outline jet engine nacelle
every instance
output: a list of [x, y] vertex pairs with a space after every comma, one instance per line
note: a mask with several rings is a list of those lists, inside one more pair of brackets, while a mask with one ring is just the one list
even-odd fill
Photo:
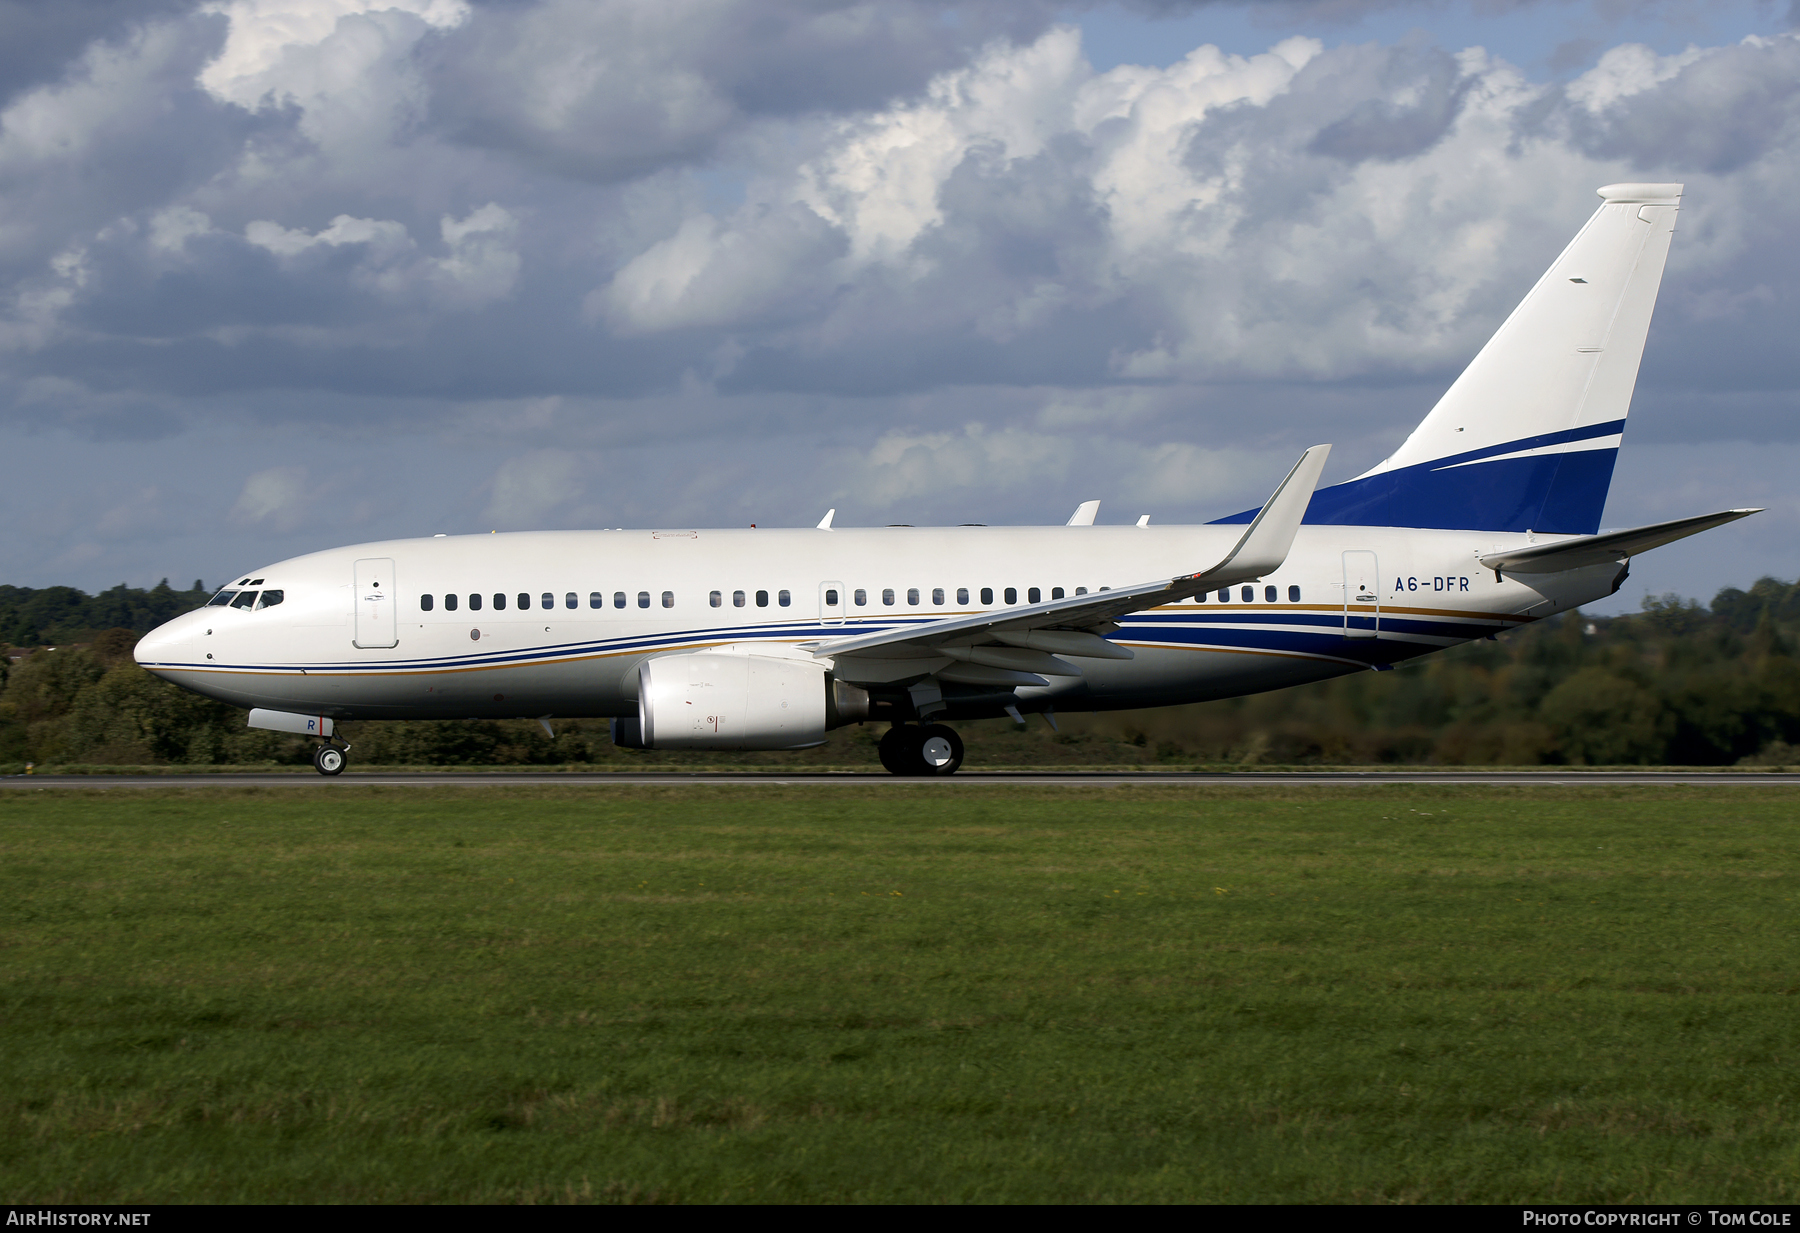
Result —
[[701, 652], [657, 657], [639, 665], [639, 730], [631, 744], [648, 749], [783, 750], [813, 747], [823, 743], [826, 729], [866, 716], [867, 693], [830, 680], [823, 665], [807, 660], [723, 653]]

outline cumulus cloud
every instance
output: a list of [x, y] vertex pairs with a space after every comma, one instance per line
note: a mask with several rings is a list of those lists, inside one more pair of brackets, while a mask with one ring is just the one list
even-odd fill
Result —
[[[644, 331], [716, 323], [755, 328], [754, 303], [781, 299], [770, 278], [777, 269], [816, 285], [825, 238], [809, 235], [811, 260], [780, 261], [767, 221], [803, 209], [842, 237], [831, 286], [816, 294], [812, 332], [785, 331], [777, 346], [889, 337], [885, 327], [952, 336], [959, 352], [970, 332], [1003, 348], [1034, 336], [1060, 351], [1060, 331], [1109, 329], [1111, 346], [1089, 356], [1088, 380], [1218, 377], [1223, 375], [1339, 377], [1374, 368], [1428, 366], [1465, 351], [1492, 322], [1480, 293], [1517, 263], [1517, 243], [1575, 194], [1536, 187], [1566, 181], [1566, 149], [1507, 150], [1520, 111], [1543, 98], [1512, 70], [1476, 54], [1351, 47], [1326, 54], [1316, 40], [1290, 39], [1263, 55], [1237, 58], [1205, 46], [1165, 71], [1128, 66], [1097, 76], [1085, 65], [1074, 30], [1056, 29], [1028, 47], [994, 49], [970, 67], [937, 79], [921, 100], [839, 125], [824, 151], [794, 168], [726, 222], [699, 215], [624, 267], [604, 294], [616, 321]], [[765, 258], [755, 297], [719, 292], [692, 296], [705, 315], [675, 309], [684, 294], [745, 250]]]
[[[318, 82], [312, 73], [293, 74], [298, 56], [327, 42], [339, 32], [345, 18], [390, 11], [410, 14], [431, 28], [450, 29], [468, 20], [469, 6], [459, 0], [265, 0], [228, 0], [203, 5], [201, 11], [225, 16], [230, 30], [221, 51], [198, 76], [199, 83], [217, 98], [247, 107], [292, 99], [303, 102], [316, 95]], [[336, 76], [349, 76], [348, 71], [368, 65], [341, 65]]]
[[221, 52], [198, 74], [197, 81], [213, 98], [249, 110], [293, 108], [299, 112], [298, 130], [328, 158], [355, 163], [379, 158], [384, 147], [407, 140], [430, 106], [415, 54], [418, 44], [434, 32], [452, 30], [467, 20], [471, 10], [461, 0], [227, 0], [202, 9], [226, 17], [230, 29]]
[[[445, 215], [438, 226], [447, 256], [424, 256], [404, 225], [395, 221], [338, 216], [317, 233], [285, 228], [270, 220], [253, 220], [246, 226], [244, 237], [249, 244], [273, 254], [291, 269], [331, 263], [337, 249], [355, 253], [348, 280], [361, 289], [392, 299], [430, 294], [438, 304], [469, 306], [504, 297], [512, 291], [521, 263], [515, 248], [518, 222], [507, 210], [491, 202], [461, 219]], [[202, 215], [182, 218], [181, 240], [204, 231], [196, 229]]]
[[658, 4], [594, 4], [583, 0], [548, 0], [510, 10], [479, 8], [464, 37], [448, 42], [431, 70], [443, 93], [436, 106], [460, 138], [487, 148], [519, 152], [543, 167], [594, 182], [619, 182], [712, 155], [763, 117], [795, 118], [867, 110], [922, 88], [932, 75], [965, 63], [970, 51], [996, 39], [1031, 38], [1047, 27], [1058, 6], [1034, 0], [1005, 4], [895, 3], [888, 0], [671, 0]]
[[[709, 0], [650, 9], [553, 1], [490, 11], [453, 0], [228, 1], [90, 49], [68, 79], [19, 96], [0, 116], [0, 170], [14, 169], [0, 250], [17, 254], [0, 344], [20, 353], [62, 346], [66, 373], [129, 369], [133, 380], [193, 381], [194, 344], [242, 351], [245, 362], [209, 367], [226, 386], [263, 371], [290, 383], [325, 348], [354, 348], [365, 389], [435, 391], [444, 371], [484, 369], [479, 395], [622, 394], [649, 388], [873, 394], [971, 383], [1084, 385], [1274, 379], [1323, 382], [1445, 373], [1471, 352], [1582, 215], [1595, 184], [1634, 175], [1694, 179], [1690, 204], [1710, 235], [1683, 272], [1715, 321], [1748, 254], [1778, 234], [1742, 203], [1788, 187], [1800, 97], [1800, 42], [1788, 35], [1668, 55], [1619, 46], [1567, 86], [1535, 82], [1483, 52], [1290, 38], [1249, 57], [1203, 45], [1169, 67], [1090, 68], [1073, 27], [1046, 27], [1032, 5], [1007, 10], [1025, 38], [948, 44], [896, 7], [810, 9]], [[896, 98], [800, 79], [783, 98], [754, 90], [717, 41], [733, 33], [757, 72], [811, 47], [870, 48], [887, 32], [901, 37]], [[183, 137], [155, 117], [205, 114], [213, 134], [181, 176], [74, 203], [81, 169], [132, 139], [151, 149], [183, 149]], [[741, 201], [710, 200], [706, 180], [672, 169], [711, 157]], [[493, 324], [472, 333], [455, 320], [478, 310]], [[132, 354], [124, 339], [154, 340], [158, 352]], [[539, 361], [517, 362], [528, 336]]]

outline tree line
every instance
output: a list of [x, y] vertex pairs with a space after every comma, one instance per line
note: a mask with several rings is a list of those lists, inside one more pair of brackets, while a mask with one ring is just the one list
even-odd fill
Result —
[[[1800, 765], [1800, 584], [1765, 577], [1746, 590], [1727, 587], [1707, 605], [1673, 596], [1646, 599], [1640, 613], [1604, 619], [1576, 612], [1423, 658], [1389, 672], [1366, 672], [1266, 694], [1150, 711], [1058, 716], [1055, 729], [1038, 717], [1022, 727], [1001, 719], [964, 725], [971, 765]], [[0, 629], [12, 631], [0, 692], [0, 768], [64, 766], [305, 765], [313, 744], [303, 738], [247, 729], [242, 711], [172, 687], [137, 667], [130, 654], [139, 634], [207, 599], [203, 587], [177, 593], [165, 582], [147, 590], [118, 587], [91, 597], [70, 588], [0, 588]], [[632, 766], [706, 763], [805, 766], [874, 765], [877, 724], [838, 730], [821, 749], [787, 754], [683, 754], [617, 750], [603, 721], [555, 721], [550, 734], [534, 721], [449, 720], [343, 724], [358, 766]]]
[[210, 596], [198, 578], [189, 591], [174, 591], [166, 578], [151, 588], [131, 588], [122, 584], [92, 596], [71, 587], [28, 588], [0, 585], [0, 641], [16, 648], [84, 642], [104, 630], [119, 628], [143, 634], [179, 614], [203, 605]]

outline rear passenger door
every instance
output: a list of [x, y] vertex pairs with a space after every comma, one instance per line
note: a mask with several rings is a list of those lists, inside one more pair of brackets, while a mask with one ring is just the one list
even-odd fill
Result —
[[1372, 639], [1378, 637], [1380, 620], [1379, 587], [1380, 578], [1377, 554], [1371, 551], [1346, 551], [1342, 553], [1344, 584], [1344, 637], [1355, 639]]

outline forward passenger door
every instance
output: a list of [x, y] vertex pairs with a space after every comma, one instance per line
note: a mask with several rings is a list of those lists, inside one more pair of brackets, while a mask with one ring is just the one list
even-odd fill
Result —
[[397, 645], [397, 618], [398, 596], [395, 589], [393, 560], [386, 558], [358, 559], [354, 565], [354, 592], [355, 608], [353, 644], [359, 648], [390, 648]]

